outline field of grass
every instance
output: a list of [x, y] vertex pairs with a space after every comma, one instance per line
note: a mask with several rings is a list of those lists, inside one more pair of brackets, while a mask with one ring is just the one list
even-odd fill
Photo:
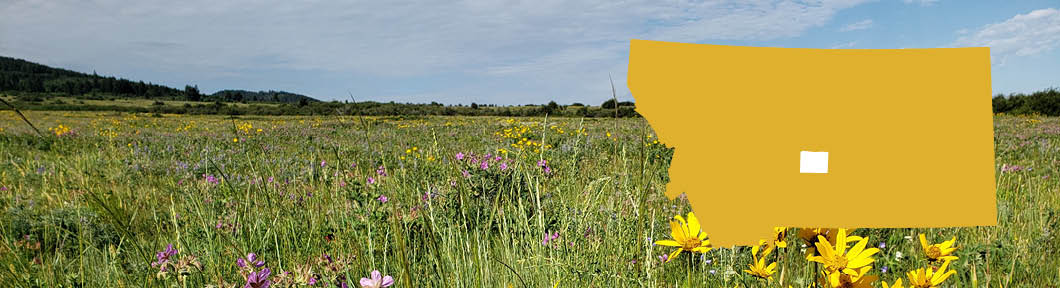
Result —
[[[272, 287], [340, 287], [341, 282], [355, 288], [374, 270], [393, 277], [395, 287], [808, 287], [826, 267], [806, 260], [807, 247], [797, 228], [783, 229], [786, 245], [760, 260], [778, 263], [770, 281], [743, 271], [755, 260], [750, 247], [715, 248], [705, 253], [682, 252], [668, 262], [663, 261], [674, 249], [653, 242], [671, 238], [671, 218], [690, 212], [685, 200], [663, 197], [671, 151], [657, 142], [644, 119], [460, 117], [238, 117], [30, 111], [25, 114], [47, 135], [39, 138], [12, 111], [0, 111], [0, 273], [4, 287], [253, 287], [255, 280], [269, 281]], [[910, 288], [907, 272], [930, 266], [917, 236], [922, 233], [934, 244], [956, 237], [956, 259], [947, 266], [955, 272], [941, 287], [1060, 287], [1060, 170], [1060, 118], [1000, 116], [995, 118], [998, 226], [932, 229], [856, 229], [847, 233], [867, 238], [866, 245], [880, 250], [864, 274], [879, 277], [870, 287], [880, 287], [901, 277]], [[934, 217], [947, 217], [922, 211], [903, 211], [897, 206], [894, 213], [920, 213]], [[930, 174], [931, 166], [915, 169]]]

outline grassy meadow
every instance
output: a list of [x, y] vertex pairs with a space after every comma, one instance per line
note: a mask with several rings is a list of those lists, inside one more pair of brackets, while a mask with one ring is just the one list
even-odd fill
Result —
[[[150, 115], [109, 112], [24, 112], [45, 136], [37, 136], [12, 110], [0, 111], [0, 272], [3, 287], [346, 287], [360, 287], [375, 270], [393, 279], [392, 287], [804, 287], [836, 273], [845, 287], [888, 287], [900, 277], [908, 288], [912, 279], [942, 266], [954, 271], [938, 287], [1060, 287], [1060, 118], [1003, 116], [995, 117], [998, 226], [933, 229], [845, 229], [858, 253], [876, 249], [869, 265], [844, 264], [854, 272], [828, 271], [839, 264], [810, 262], [805, 255], [822, 246], [804, 241], [802, 236], [837, 244], [837, 231], [788, 228], [760, 248], [704, 248], [696, 241], [680, 243], [693, 253], [655, 243], [698, 234], [693, 223], [670, 225], [675, 215], [688, 216], [689, 206], [684, 199], [669, 200], [663, 195], [672, 151], [657, 141], [646, 121], [640, 118], [384, 117], [330, 116], [283, 117]], [[955, 238], [955, 252], [935, 245], [935, 256], [925, 251], [918, 239], [922, 233], [930, 245]], [[958, 259], [929, 261], [929, 257]]]

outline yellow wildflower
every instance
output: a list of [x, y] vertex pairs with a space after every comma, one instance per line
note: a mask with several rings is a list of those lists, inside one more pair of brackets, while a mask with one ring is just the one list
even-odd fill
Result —
[[925, 234], [919, 234], [919, 238], [922, 248], [929, 260], [933, 262], [938, 261], [957, 260], [959, 257], [951, 255], [957, 248], [952, 246], [957, 238], [954, 237], [950, 240], [935, 244], [930, 244], [926, 241]]
[[[863, 238], [854, 245], [851, 249], [847, 250], [847, 242], [846, 229], [838, 229], [837, 235], [835, 240], [836, 244], [834, 250], [829, 240], [822, 236], [818, 236], [818, 242], [815, 244], [818, 252], [822, 255], [810, 257], [810, 261], [817, 262], [824, 265], [826, 274], [829, 276], [829, 283], [839, 283], [842, 274], [859, 277], [865, 271], [859, 271], [863, 268], [870, 267], [874, 260], [871, 256], [879, 252], [878, 248], [865, 248], [869, 239]], [[855, 281], [859, 279], [851, 279]]]
[[671, 261], [683, 251], [698, 253], [705, 253], [712, 249], [709, 240], [706, 240], [707, 235], [701, 231], [700, 223], [693, 213], [689, 212], [687, 215], [688, 219], [687, 221], [679, 215], [675, 215], [673, 220], [670, 221], [672, 239], [655, 241], [655, 245], [678, 247], [678, 249], [671, 253], [666, 261]]

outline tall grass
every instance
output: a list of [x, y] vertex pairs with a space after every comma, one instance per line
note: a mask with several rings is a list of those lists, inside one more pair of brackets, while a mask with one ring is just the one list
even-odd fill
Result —
[[[76, 112], [31, 112], [26, 115], [41, 127], [70, 126], [74, 132], [58, 136], [37, 137], [11, 111], [0, 114], [0, 202], [0, 280], [8, 287], [163, 287], [242, 286], [245, 281], [235, 260], [256, 252], [274, 276], [313, 275], [330, 285], [343, 278], [352, 286], [374, 269], [394, 277], [399, 287], [519, 287], [628, 286], [763, 287], [810, 285], [814, 266], [805, 261], [799, 241], [790, 235], [788, 248], [778, 252], [782, 276], [769, 283], [740, 272], [751, 262], [749, 248], [717, 248], [705, 254], [683, 254], [665, 265], [657, 258], [672, 251], [651, 243], [669, 237], [668, 219], [690, 209], [684, 199], [670, 201], [663, 196], [671, 150], [655, 143], [643, 119], [452, 117], [403, 118], [399, 117], [280, 117], [162, 116]], [[922, 255], [915, 235], [924, 233], [937, 242], [956, 235], [960, 259], [950, 266], [959, 272], [945, 284], [959, 287], [1046, 287], [1060, 285], [1060, 237], [1060, 201], [1057, 190], [1060, 123], [1057, 118], [1000, 117], [995, 119], [998, 172], [998, 226], [936, 229], [857, 229], [854, 234], [871, 237], [871, 245], [885, 244], [872, 272], [888, 282], [919, 266]], [[194, 255], [201, 265], [182, 279], [173, 274], [160, 278], [151, 264], [167, 244], [174, 244], [179, 256]], [[468, 159], [476, 157], [501, 155], [485, 169]]]

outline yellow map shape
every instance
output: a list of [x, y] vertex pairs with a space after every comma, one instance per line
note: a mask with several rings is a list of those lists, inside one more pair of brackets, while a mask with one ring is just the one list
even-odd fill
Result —
[[[675, 149], [665, 194], [670, 198], [685, 193], [714, 246], [751, 245], [772, 236], [772, 226], [850, 228], [937, 227], [996, 225], [995, 172], [989, 48], [889, 49], [813, 49], [745, 47], [632, 40], [627, 83], [636, 101], [636, 111], [646, 118], [662, 142]], [[800, 173], [800, 151], [828, 152], [827, 173]]]

